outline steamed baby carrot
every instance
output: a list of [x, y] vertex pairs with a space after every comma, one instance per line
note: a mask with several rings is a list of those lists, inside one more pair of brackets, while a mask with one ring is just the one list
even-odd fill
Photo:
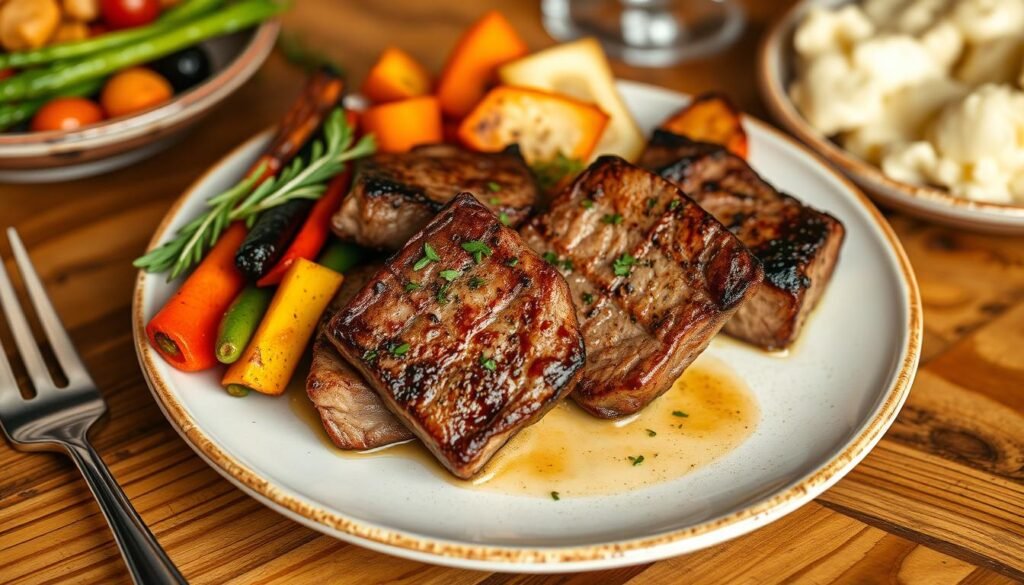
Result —
[[351, 171], [346, 171], [333, 179], [323, 197], [317, 201], [301, 228], [276, 264], [262, 277], [258, 280], [257, 285], [263, 287], [279, 284], [286, 272], [297, 259], [302, 258], [313, 260], [329, 237], [331, 216], [338, 210], [344, 197], [347, 193], [350, 185]]
[[424, 67], [404, 51], [395, 47], [388, 47], [380, 56], [368, 74], [362, 86], [362, 93], [373, 102], [380, 103], [405, 99], [428, 94], [431, 89], [431, 79]]
[[278, 395], [284, 392], [312, 335], [321, 316], [342, 283], [343, 276], [335, 271], [300, 257], [287, 272], [255, 334], [239, 360], [229, 367], [221, 382], [234, 395], [244, 394], [243, 390], [247, 389], [271, 395]]
[[430, 96], [422, 96], [378, 105], [370, 108], [363, 113], [361, 121], [366, 132], [375, 135], [378, 151], [383, 152], [405, 152], [418, 145], [442, 142], [443, 136], [441, 114], [437, 98]]
[[171, 365], [180, 370], [189, 372], [207, 369], [217, 364], [214, 345], [216, 340], [218, 326], [225, 311], [244, 285], [244, 278], [234, 264], [235, 252], [245, 238], [246, 230], [244, 224], [236, 223], [229, 227], [221, 236], [217, 243], [169, 301], [148, 323], [146, 331], [151, 344]]

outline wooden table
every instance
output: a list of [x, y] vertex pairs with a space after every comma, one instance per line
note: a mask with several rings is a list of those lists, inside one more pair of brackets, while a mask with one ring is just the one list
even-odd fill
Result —
[[[917, 270], [926, 309], [924, 361], [908, 403], [885, 439], [852, 473], [812, 504], [755, 533], [695, 554], [652, 564], [586, 575], [539, 577], [459, 571], [393, 558], [334, 540], [281, 517], [233, 487], [194, 454], [162, 417], [140, 374], [132, 347], [129, 311], [134, 272], [130, 265], [175, 197], [208, 166], [248, 136], [276, 120], [296, 92], [302, 75], [275, 56], [251, 82], [181, 144], [157, 158], [109, 175], [62, 184], [35, 186], [0, 185], [0, 223], [19, 228], [56, 304], [110, 405], [110, 422], [95, 434], [96, 446], [139, 511], [186, 576], [194, 583], [513, 583], [754, 583], [780, 581], [868, 583], [1001, 583], [1024, 579], [1024, 238], [993, 237], [956, 232], [895, 214], [890, 217]], [[0, 441], [0, 583], [123, 583], [128, 577], [106, 525], [82, 479], [65, 457], [22, 454]], [[287, 27], [347, 66], [357, 81], [388, 41], [402, 45], [436, 71], [458, 32], [491, 2], [341, 2], [302, 0], [285, 19]], [[755, 88], [753, 62], [757, 38], [786, 2], [748, 1], [752, 24], [739, 44], [716, 58], [672, 70], [645, 70], [616, 65], [618, 75], [690, 92], [723, 88], [751, 113], [764, 115]], [[535, 48], [552, 43], [540, 28], [537, 2], [498, 3]], [[11, 348], [5, 329], [0, 339]], [[0, 250], [9, 259], [6, 240]]]

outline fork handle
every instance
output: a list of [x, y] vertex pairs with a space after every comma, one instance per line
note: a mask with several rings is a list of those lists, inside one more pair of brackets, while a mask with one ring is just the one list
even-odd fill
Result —
[[67, 451], [85, 478], [111, 528], [134, 582], [141, 585], [159, 584], [188, 585], [186, 581], [173, 564], [127, 498], [100, 457], [87, 440], [64, 443]]

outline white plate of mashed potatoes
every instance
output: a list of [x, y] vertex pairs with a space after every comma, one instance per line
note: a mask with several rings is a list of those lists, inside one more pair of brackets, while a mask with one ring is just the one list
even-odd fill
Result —
[[760, 83], [770, 110], [785, 126], [840, 167], [884, 204], [952, 226], [1001, 233], [1024, 233], [1024, 0], [822, 0], [798, 2], [765, 38], [760, 59]]

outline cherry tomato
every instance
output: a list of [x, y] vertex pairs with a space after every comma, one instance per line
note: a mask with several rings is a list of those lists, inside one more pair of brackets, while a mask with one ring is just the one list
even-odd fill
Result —
[[31, 127], [32, 131], [72, 130], [98, 122], [104, 119], [102, 108], [94, 102], [85, 98], [69, 97], [53, 99], [42, 106], [32, 119]]
[[156, 19], [160, 12], [160, 0], [101, 0], [101, 10], [104, 22], [112, 29], [120, 29], [140, 26], [151, 22]]
[[126, 115], [158, 105], [169, 100], [173, 94], [172, 86], [166, 79], [149, 69], [138, 67], [124, 70], [110, 78], [106, 83], [100, 95], [100, 102], [109, 117], [117, 117]]

